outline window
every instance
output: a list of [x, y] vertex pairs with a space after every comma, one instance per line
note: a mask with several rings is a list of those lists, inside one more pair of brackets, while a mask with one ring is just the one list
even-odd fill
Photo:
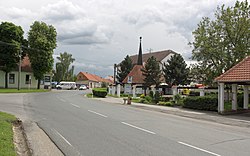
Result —
[[31, 76], [30, 75], [26, 75], [25, 82], [25, 84], [31, 84]]
[[14, 84], [15, 82], [15, 74], [9, 74], [9, 84]]

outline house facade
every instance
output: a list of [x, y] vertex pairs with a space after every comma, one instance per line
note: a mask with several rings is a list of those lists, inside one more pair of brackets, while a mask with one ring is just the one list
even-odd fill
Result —
[[[30, 62], [28, 57], [24, 57], [21, 64], [20, 81], [20, 88], [23, 89], [29, 89], [37, 88], [38, 82], [35, 78], [32, 70]], [[19, 75], [18, 69], [18, 65], [14, 70], [8, 73], [8, 88], [18, 88], [18, 73]], [[0, 88], [5, 88], [5, 72], [1, 70], [0, 71]], [[44, 80], [42, 82], [41, 80], [41, 84], [40, 88], [43, 88], [50, 85], [50, 75], [46, 75]]]
[[[128, 94], [132, 94], [133, 88], [135, 88], [136, 95], [137, 94], [143, 94], [144, 77], [141, 70], [145, 65], [147, 61], [150, 57], [154, 56], [159, 64], [161, 70], [163, 69], [164, 63], [168, 63], [167, 62], [173, 55], [177, 54], [177, 53], [171, 50], [165, 50], [161, 51], [158, 51], [149, 53], [141, 54], [141, 57], [140, 55], [140, 51], [138, 55], [134, 55], [130, 56], [132, 63], [134, 66], [130, 73], [127, 76], [122, 82], [124, 85], [124, 93]], [[164, 84], [165, 86], [166, 87], [166, 84], [164, 80], [164, 78], [162, 75], [162, 84]], [[165, 93], [166, 88], [163, 88], [160, 88], [160, 90], [164, 90]], [[140, 60], [138, 64], [138, 59], [141, 59], [141, 61]], [[147, 94], [149, 92], [148, 88], [147, 90]], [[140, 63], [141, 62], [142, 62], [142, 64]]]
[[[177, 53], [171, 50], [161, 50], [163, 51], [158, 51], [147, 53], [142, 54], [142, 65], [146, 65], [145, 64], [150, 57], [154, 56], [156, 58], [157, 62], [159, 62], [160, 69], [162, 70], [163, 68], [164, 63], [166, 63], [171, 57], [172, 56], [176, 54], [177, 54]], [[138, 56], [139, 55], [134, 55], [130, 56], [133, 65], [137, 64]]]
[[112, 81], [109, 79], [105, 79], [101, 77], [94, 74], [93, 74], [86, 72], [79, 72], [77, 76], [76, 84], [79, 85], [84, 85], [82, 84], [89, 86], [89, 88], [98, 88], [102, 87], [102, 83], [106, 83], [107, 85], [112, 84]]

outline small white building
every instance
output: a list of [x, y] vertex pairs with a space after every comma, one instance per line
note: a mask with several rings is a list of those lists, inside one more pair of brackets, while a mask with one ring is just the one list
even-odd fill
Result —
[[[22, 61], [21, 65], [20, 80], [20, 88], [23, 89], [33, 88], [37, 88], [38, 82], [35, 78], [32, 70], [29, 58], [26, 55]], [[18, 64], [14, 70], [8, 73], [8, 88], [18, 88], [18, 68]], [[51, 77], [50, 75], [47, 75], [43, 78], [45, 79], [41, 81], [41, 85], [40, 88], [44, 88], [45, 85], [49, 86]], [[0, 88], [5, 88], [5, 72], [1, 70], [0, 71]]]

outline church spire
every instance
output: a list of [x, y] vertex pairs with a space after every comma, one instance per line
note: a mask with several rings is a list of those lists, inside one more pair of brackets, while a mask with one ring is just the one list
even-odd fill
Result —
[[143, 65], [142, 58], [142, 50], [141, 43], [142, 37], [140, 37], [139, 51], [138, 58], [137, 65]]

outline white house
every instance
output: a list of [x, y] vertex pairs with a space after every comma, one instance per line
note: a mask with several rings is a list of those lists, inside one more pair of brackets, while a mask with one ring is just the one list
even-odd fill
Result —
[[[20, 82], [20, 88], [23, 89], [33, 88], [37, 88], [38, 82], [35, 78], [32, 70], [29, 58], [26, 55], [22, 61], [21, 65]], [[18, 64], [17, 67], [12, 71], [8, 73], [8, 88], [18, 88]], [[44, 80], [41, 81], [41, 85], [40, 88], [43, 88], [50, 85], [50, 80], [51, 76], [50, 75], [46, 75], [44, 79]], [[4, 88], [5, 86], [5, 72], [1, 70], [0, 71], [0, 88]]]

